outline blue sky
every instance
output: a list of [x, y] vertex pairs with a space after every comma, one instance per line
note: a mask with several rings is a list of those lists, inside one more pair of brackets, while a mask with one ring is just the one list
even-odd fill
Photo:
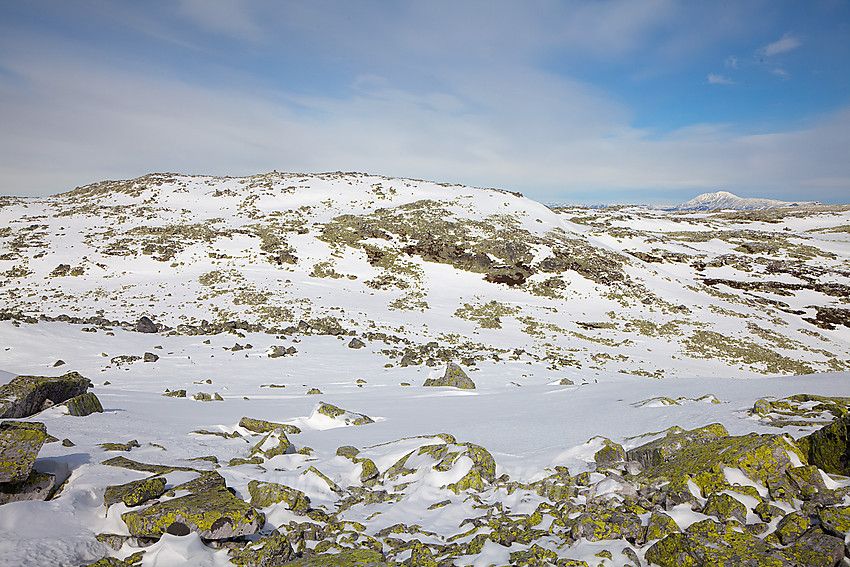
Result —
[[30, 0], [0, 4], [0, 194], [46, 195], [103, 179], [129, 178], [155, 171], [220, 175], [245, 175], [269, 171], [355, 171], [511, 189], [543, 202], [674, 204], [706, 191], [728, 190], [743, 196], [850, 203], [850, 1], [697, 0], [418, 0], [171, 0]]

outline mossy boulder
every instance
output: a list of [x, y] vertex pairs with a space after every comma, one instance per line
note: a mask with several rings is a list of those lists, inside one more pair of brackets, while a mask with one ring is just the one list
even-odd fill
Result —
[[[496, 464], [494, 458], [484, 447], [471, 443], [463, 443], [458, 446], [465, 448], [460, 454], [470, 458], [473, 464], [469, 472], [458, 481], [447, 486], [451, 490], [457, 493], [470, 489], [481, 490], [496, 479]], [[451, 458], [451, 463], [454, 463], [458, 455], [452, 452], [447, 455], [443, 460], [433, 468], [440, 470], [449, 470], [451, 466], [439, 468], [445, 461]]]
[[713, 424], [688, 431], [678, 428], [674, 428], [668, 432], [666, 436], [655, 440], [628, 451], [628, 459], [639, 462], [646, 468], [657, 466], [674, 459], [684, 449], [708, 443], [728, 436], [728, 431], [720, 424]]
[[375, 422], [374, 420], [365, 414], [355, 413], [324, 402], [320, 402], [313, 412], [316, 414], [323, 415], [336, 420], [341, 420], [347, 425], [363, 425]]
[[446, 386], [464, 389], [475, 389], [475, 384], [467, 375], [460, 366], [455, 363], [448, 363], [442, 375], [438, 377], [426, 379], [424, 386], [435, 387], [442, 386]]
[[0, 483], [16, 483], [25, 481], [29, 476], [38, 453], [47, 439], [47, 430], [45, 425], [41, 423], [8, 421], [2, 421], [0, 425]]
[[233, 564], [239, 567], [280, 567], [292, 561], [295, 555], [293, 548], [287, 538], [278, 532], [268, 536], [263, 537], [239, 550], [231, 551], [230, 560]]
[[91, 381], [76, 372], [71, 372], [59, 377], [33, 376], [18, 376], [6, 384], [0, 387], [0, 418], [20, 418], [34, 415], [46, 407], [63, 402], [85, 393], [91, 385]]
[[118, 502], [122, 502], [129, 507], [134, 507], [156, 498], [165, 493], [166, 481], [165, 477], [152, 477], [150, 478], [130, 482], [122, 485], [108, 486], [104, 494], [104, 505], [108, 507]]
[[845, 415], [798, 441], [800, 448], [804, 451], [808, 463], [816, 466], [828, 473], [850, 476], [850, 415]]
[[839, 507], [828, 507], [819, 509], [817, 513], [819, 519], [824, 530], [831, 534], [844, 536], [844, 534], [850, 533], [850, 506], [841, 506]]
[[294, 452], [294, 447], [282, 430], [276, 430], [266, 434], [251, 450], [250, 456], [254, 456], [260, 454], [267, 458], [271, 458], [275, 456]]
[[142, 510], [126, 512], [122, 517], [132, 535], [138, 537], [158, 538], [164, 533], [175, 535], [186, 535], [192, 532], [198, 533], [202, 538], [215, 540], [253, 534], [261, 528], [264, 521], [262, 516], [250, 505], [239, 499], [226, 488], [180, 497], [158, 503]]
[[775, 533], [779, 540], [784, 545], [788, 545], [797, 540], [800, 536], [811, 528], [812, 524], [809, 515], [802, 512], [792, 512], [787, 514], [778, 522]]
[[104, 410], [100, 401], [94, 393], [87, 392], [67, 400], [64, 404], [67, 407], [69, 415], [81, 417], [89, 415], [93, 413], [102, 413]]
[[266, 482], [251, 480], [248, 485], [248, 490], [251, 497], [250, 505], [260, 508], [283, 502], [292, 512], [298, 515], [305, 515], [310, 508], [310, 499], [306, 494], [298, 490], [278, 483]]
[[608, 439], [604, 439], [602, 448], [594, 454], [594, 459], [597, 465], [603, 467], [618, 462], [626, 461], [627, 455], [625, 449], [619, 444]]
[[287, 434], [297, 434], [301, 433], [300, 428], [290, 425], [267, 421], [259, 419], [247, 417], [242, 417], [239, 423], [239, 426], [256, 433], [268, 433], [276, 430], [280, 430]]
[[644, 536], [644, 540], [653, 540], [663, 538], [672, 533], [676, 533], [680, 531], [678, 524], [674, 521], [672, 517], [661, 511], [653, 511], [650, 516]]
[[713, 516], [723, 521], [734, 519], [742, 524], [746, 523], [747, 508], [741, 502], [728, 494], [715, 492], [709, 496], [702, 511], [703, 514]]
[[633, 543], [642, 537], [642, 529], [640, 517], [636, 514], [615, 509], [607, 509], [603, 508], [582, 513], [572, 521], [571, 537], [575, 539], [584, 538], [590, 541], [594, 541], [610, 539], [625, 539]]

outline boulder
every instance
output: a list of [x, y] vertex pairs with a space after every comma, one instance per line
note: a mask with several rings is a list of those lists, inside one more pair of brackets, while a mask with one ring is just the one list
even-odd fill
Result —
[[238, 567], [280, 567], [291, 562], [295, 556], [294, 550], [287, 538], [279, 533], [274, 533], [249, 544], [242, 549], [231, 552], [230, 561]]
[[364, 342], [356, 337], [351, 339], [347, 346], [352, 349], [357, 349], [362, 348], [366, 346]]
[[76, 372], [71, 372], [59, 377], [33, 376], [18, 376], [6, 384], [0, 387], [0, 418], [19, 418], [31, 416], [51, 405], [64, 402], [74, 397], [85, 393], [91, 385], [91, 381]]
[[46, 500], [54, 490], [56, 483], [56, 479], [54, 475], [39, 472], [32, 470], [26, 479], [20, 482], [16, 482], [0, 483], [0, 505], [10, 502], [14, 502], [30, 500]]
[[809, 464], [814, 465], [828, 473], [850, 476], [850, 413], [838, 419], [807, 436], [799, 440], [798, 444], [806, 455]]
[[454, 363], [447, 364], [442, 376], [426, 379], [424, 386], [447, 386], [464, 389], [475, 389], [475, 384], [467, 375], [460, 366]]
[[380, 552], [368, 549], [362, 549], [344, 550], [334, 554], [320, 554], [307, 558], [303, 558], [286, 564], [292, 567], [388, 567], [389, 564]]
[[251, 497], [250, 505], [260, 508], [283, 502], [287, 508], [298, 515], [305, 515], [310, 508], [310, 499], [303, 492], [278, 483], [266, 482], [251, 480], [248, 485], [248, 490]]
[[153, 477], [145, 479], [131, 482], [121, 485], [108, 486], [104, 494], [104, 505], [108, 507], [118, 502], [122, 502], [129, 507], [137, 506], [151, 500], [159, 497], [165, 493], [166, 479], [163, 477]]
[[259, 419], [247, 417], [242, 417], [239, 423], [239, 426], [251, 431], [258, 433], [268, 433], [276, 430], [280, 430], [287, 434], [296, 434], [301, 433], [300, 428], [290, 425], [267, 421]]
[[41, 423], [2, 421], [0, 425], [0, 483], [18, 483], [28, 480], [36, 457], [47, 438], [46, 426]]
[[137, 332], [144, 333], [155, 333], [159, 331], [157, 325], [152, 322], [151, 319], [146, 316], [142, 316], [136, 324], [135, 329]]
[[713, 424], [693, 430], [687, 431], [677, 427], [670, 430], [665, 437], [655, 440], [628, 451], [628, 460], [640, 462], [646, 468], [659, 465], [675, 458], [682, 449], [704, 444], [728, 436], [728, 431], [720, 424]]
[[67, 400], [64, 404], [68, 410], [69, 415], [76, 416], [86, 416], [95, 413], [101, 413], [104, 411], [101, 403], [95, 394], [90, 391]]
[[333, 419], [343, 421], [347, 425], [361, 425], [375, 423], [373, 419], [366, 415], [348, 411], [333, 405], [321, 401], [315, 409], [313, 413], [324, 415]]
[[198, 533], [202, 538], [216, 540], [254, 534], [261, 528], [264, 521], [262, 517], [253, 507], [236, 497], [228, 489], [219, 489], [180, 497], [158, 503], [142, 510], [126, 512], [122, 517], [132, 535], [136, 537], [144, 537], [157, 538], [166, 533], [174, 535], [186, 535], [192, 532]]
[[159, 360], [159, 356], [157, 354], [149, 352], [145, 352], [143, 357], [143, 361], [147, 363], [150, 362], [156, 362]]

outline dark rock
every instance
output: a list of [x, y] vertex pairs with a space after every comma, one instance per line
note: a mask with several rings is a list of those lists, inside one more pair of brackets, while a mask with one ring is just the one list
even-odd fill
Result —
[[351, 340], [348, 344], [348, 348], [357, 349], [362, 348], [366, 346], [364, 342], [356, 337], [351, 339]]
[[18, 482], [12, 482], [0, 483], [0, 505], [10, 502], [14, 502], [32, 500], [46, 500], [54, 490], [56, 483], [56, 477], [50, 474], [42, 473], [35, 471], [31, 471], [25, 480]]
[[153, 323], [150, 318], [146, 316], [142, 316], [136, 324], [135, 329], [137, 332], [146, 333], [155, 333], [159, 330], [156, 324]]
[[310, 508], [310, 499], [303, 492], [278, 483], [264, 482], [253, 480], [248, 483], [248, 489], [251, 496], [251, 505], [259, 508], [263, 508], [281, 502], [285, 503], [287, 508], [297, 515], [305, 515]]
[[628, 451], [628, 460], [640, 462], [646, 469], [671, 460], [684, 448], [700, 445], [728, 436], [728, 431], [720, 424], [712, 424], [707, 426], [689, 431], [685, 431], [678, 428], [667, 433], [665, 437], [650, 442]]
[[154, 353], [149, 352], [145, 352], [143, 358], [144, 362], [155, 362], [159, 360], [159, 356]]
[[828, 473], [850, 476], [850, 415], [845, 415], [809, 435], [798, 440], [798, 444], [806, 455], [809, 464], [816, 466]]
[[0, 418], [18, 418], [31, 416], [41, 411], [49, 399], [51, 405], [64, 402], [74, 397], [85, 393], [91, 385], [91, 381], [76, 372], [71, 372], [59, 377], [33, 376], [18, 376], [6, 384], [0, 387]]
[[53, 367], [58, 367], [66, 364], [64, 360], [58, 359], [53, 365]]
[[122, 502], [129, 507], [137, 506], [160, 496], [165, 493], [166, 480], [163, 476], [150, 478], [131, 482], [121, 485], [108, 486], [104, 494], [104, 505], [108, 507], [118, 502]]
[[262, 538], [240, 550], [231, 552], [230, 561], [238, 567], [280, 567], [290, 562], [296, 557], [291, 544], [286, 537], [278, 533], [273, 534]]

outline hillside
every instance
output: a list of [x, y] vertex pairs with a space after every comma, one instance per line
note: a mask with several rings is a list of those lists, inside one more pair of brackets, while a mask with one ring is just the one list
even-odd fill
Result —
[[[106, 556], [144, 567], [309, 564], [312, 556], [358, 549], [359, 559], [418, 565], [672, 565], [676, 541], [702, 555], [746, 538], [748, 557], [769, 556], [784, 566], [815, 547], [829, 565], [847, 531], [830, 514], [849, 513], [850, 477], [819, 458], [817, 431], [850, 411], [850, 206], [810, 206], [741, 212], [663, 211], [640, 207], [547, 207], [511, 192], [352, 173], [296, 174], [275, 173], [239, 178], [152, 174], [134, 180], [101, 182], [48, 198], [0, 198], [0, 384], [26, 374], [89, 381], [102, 408], [82, 417], [55, 399], [26, 416], [0, 413], [47, 429], [31, 458], [32, 474], [55, 475], [52, 499], [0, 503], [0, 566], [85, 565]], [[252, 559], [251, 540], [278, 554], [277, 561]], [[792, 537], [785, 527], [803, 516], [810, 524]], [[198, 511], [232, 510], [215, 522]], [[152, 491], [141, 503], [118, 491], [140, 492]], [[168, 509], [188, 501], [195, 512]], [[151, 520], [152, 509], [171, 519]]]
[[719, 191], [699, 195], [693, 199], [671, 209], [676, 210], [707, 211], [720, 210], [731, 210], [746, 211], [793, 207], [803, 207], [820, 205], [820, 203], [811, 201], [790, 202], [772, 199], [758, 198], [741, 198], [727, 191]]

